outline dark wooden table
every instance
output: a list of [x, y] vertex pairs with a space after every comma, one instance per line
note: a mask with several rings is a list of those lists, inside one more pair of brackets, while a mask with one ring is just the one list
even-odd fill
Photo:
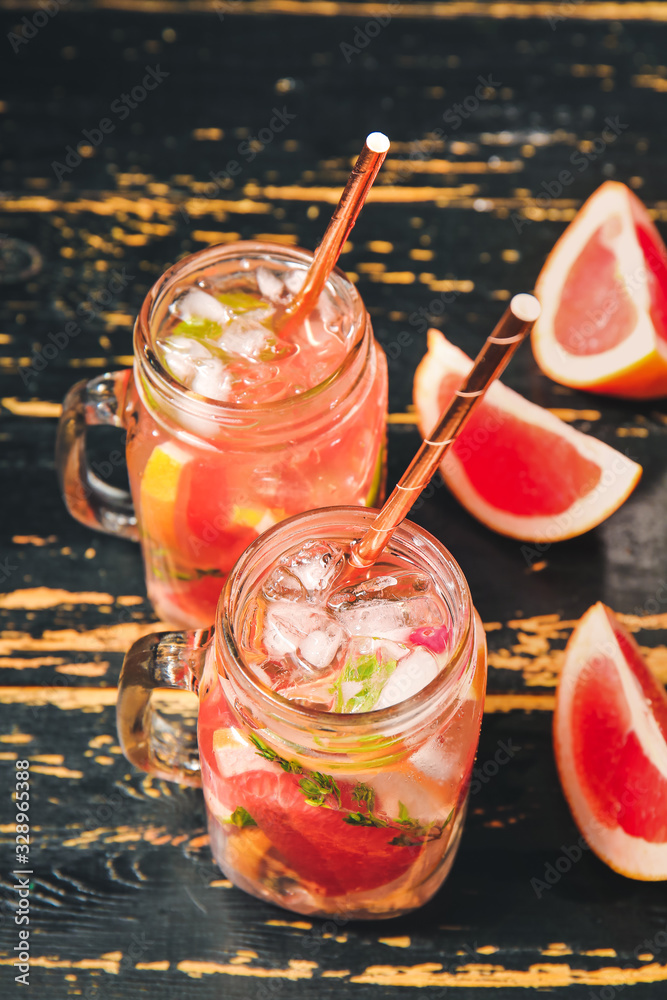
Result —
[[[400, 473], [419, 442], [410, 405], [412, 374], [426, 346], [417, 311], [428, 313], [462, 348], [475, 352], [513, 291], [531, 289], [545, 255], [582, 200], [606, 177], [623, 179], [639, 192], [666, 233], [667, 4], [618, 2], [354, 4], [293, 0], [90, 0], [43, 0], [1, 0], [2, 233], [37, 247], [36, 273], [3, 285], [0, 370], [3, 547], [0, 555], [2, 706], [2, 996], [22, 996], [12, 964], [18, 938], [12, 794], [16, 759], [29, 758], [31, 779], [30, 997], [311, 1000], [482, 997], [513, 1000], [538, 987], [575, 1000], [663, 997], [667, 988], [665, 884], [645, 884], [618, 877], [587, 851], [546, 890], [536, 889], [579, 838], [558, 785], [550, 743], [551, 711], [563, 649], [574, 622], [598, 598], [620, 611], [666, 681], [666, 406], [626, 404], [568, 391], [547, 381], [525, 347], [506, 377], [511, 386], [644, 464], [644, 478], [629, 502], [604, 525], [583, 537], [539, 552], [484, 530], [440, 487], [413, 515], [448, 545], [463, 567], [487, 628], [490, 652], [489, 694], [467, 827], [454, 872], [437, 898], [416, 915], [381, 924], [310, 921], [262, 904], [231, 887], [210, 862], [200, 794], [133, 773], [119, 752], [114, 723], [115, 689], [124, 649], [153, 626], [137, 547], [89, 532], [68, 517], [58, 496], [52, 456], [59, 402], [72, 381], [129, 364], [132, 321], [149, 286], [180, 255], [219, 241], [257, 236], [314, 247], [365, 133], [378, 127], [392, 136], [394, 147], [343, 260], [369, 307], [391, 369], [390, 482]], [[557, 177], [582, 150], [587, 158], [564, 188]], [[617, 137], [599, 149], [607, 118], [616, 123]], [[102, 435], [95, 444], [107, 457], [118, 442]]]

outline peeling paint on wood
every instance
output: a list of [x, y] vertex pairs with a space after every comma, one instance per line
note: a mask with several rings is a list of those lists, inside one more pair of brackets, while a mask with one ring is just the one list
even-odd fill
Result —
[[227, 963], [196, 961], [182, 961], [177, 966], [178, 971], [183, 972], [190, 977], [198, 979], [205, 975], [214, 975], [246, 976], [251, 978], [272, 979], [284, 979], [292, 981], [312, 978], [314, 969], [317, 968], [317, 963], [304, 960], [291, 959], [285, 969], [264, 968], [244, 965], [240, 966]]
[[36, 610], [42, 610], [63, 605], [77, 605], [82, 604], [97, 605], [114, 604], [114, 598], [111, 594], [90, 592], [71, 592], [61, 589], [42, 587], [37, 587], [0, 594], [0, 608], [9, 609]]
[[612, 984], [616, 986], [663, 982], [667, 981], [667, 966], [655, 963], [638, 968], [609, 967], [596, 970], [576, 969], [567, 964], [543, 964], [530, 966], [527, 970], [511, 969], [496, 965], [473, 965], [461, 966], [454, 972], [442, 971], [443, 966], [435, 962], [412, 966], [371, 966], [360, 975], [351, 977], [350, 982], [383, 986], [495, 989], [501, 988], [550, 989], [577, 985], [599, 987]]

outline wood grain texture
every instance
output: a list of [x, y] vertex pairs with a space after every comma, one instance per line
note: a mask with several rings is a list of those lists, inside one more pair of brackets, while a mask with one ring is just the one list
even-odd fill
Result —
[[[579, 840], [557, 783], [550, 742], [551, 709], [565, 644], [575, 621], [599, 598], [622, 614], [660, 677], [667, 682], [666, 403], [627, 404], [567, 390], [545, 380], [524, 348], [505, 377], [514, 388], [644, 464], [644, 478], [627, 504], [594, 533], [547, 548], [526, 547], [480, 528], [438, 484], [412, 516], [447, 544], [465, 572], [486, 626], [491, 668], [487, 707], [462, 850], [444, 890], [418, 914], [380, 925], [299, 919], [235, 891], [210, 860], [200, 794], [134, 773], [120, 753], [114, 726], [115, 689], [124, 651], [133, 639], [159, 627], [145, 598], [139, 553], [133, 545], [90, 533], [67, 516], [58, 495], [53, 466], [55, 422], [71, 382], [130, 364], [133, 319], [151, 283], [179, 256], [212, 243], [259, 236], [314, 247], [364, 134], [381, 128], [394, 139], [391, 154], [342, 259], [370, 309], [390, 366], [389, 478], [395, 481], [419, 443], [410, 391], [413, 372], [425, 348], [425, 322], [431, 322], [473, 355], [514, 291], [531, 289], [543, 258], [583, 199], [607, 176], [631, 183], [667, 234], [667, 193], [664, 188], [667, 8], [659, 2], [468, 2], [404, 4], [362, 45], [367, 24], [387, 11], [386, 4], [282, 0], [212, 3], [196, 0], [71, 0], [15, 53], [7, 37], [40, 9], [33, 0], [0, 0], [2, 183], [0, 232], [35, 245], [45, 263], [26, 283], [0, 285], [0, 464], [3, 532], [0, 553], [0, 765], [3, 769], [0, 964], [2, 997], [19, 995], [9, 961], [16, 940], [10, 888], [13, 835], [8, 787], [16, 759], [31, 758], [34, 948], [30, 996], [40, 999], [156, 997], [172, 1000], [359, 1000], [521, 998], [534, 988], [574, 1000], [609, 1000], [625, 989], [632, 1000], [658, 1000], [667, 981], [665, 888], [624, 880], [587, 853], [538, 898], [531, 884]], [[110, 108], [157, 64], [169, 76], [124, 119]], [[254, 143], [276, 108], [294, 117], [268, 141]], [[77, 332], [43, 365], [44, 349], [69, 321]], [[119, 446], [118, 435], [101, 430], [92, 442], [101, 460]], [[58, 181], [55, 166], [80, 142], [83, 159]], [[607, 117], [623, 125], [615, 141], [595, 153]], [[114, 131], [96, 147], [83, 134], [112, 117]], [[574, 179], [560, 192], [552, 185], [564, 168]], [[501, 743], [514, 748], [508, 764], [495, 761]], [[233, 180], [224, 176], [232, 159], [243, 168]], [[457, 123], [455, 106], [467, 100], [470, 112]]]

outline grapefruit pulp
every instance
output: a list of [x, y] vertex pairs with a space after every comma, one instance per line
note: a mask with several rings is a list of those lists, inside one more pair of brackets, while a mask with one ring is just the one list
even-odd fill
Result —
[[553, 248], [537, 280], [536, 293], [543, 310], [532, 331], [532, 346], [537, 363], [546, 375], [565, 385], [625, 398], [655, 398], [667, 394], [667, 250], [644, 205], [624, 184], [608, 180], [585, 203]]
[[592, 850], [616, 872], [641, 880], [667, 880], [667, 693], [645, 664], [635, 641], [607, 607], [598, 602], [584, 615], [569, 640], [558, 688], [553, 730], [556, 761], [563, 790], [576, 823]]

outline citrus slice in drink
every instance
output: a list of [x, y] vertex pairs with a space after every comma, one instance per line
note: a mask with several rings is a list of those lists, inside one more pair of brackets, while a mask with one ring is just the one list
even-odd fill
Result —
[[552, 250], [537, 281], [536, 292], [543, 310], [532, 332], [533, 351], [539, 367], [553, 380], [568, 386], [626, 398], [654, 398], [667, 394], [667, 250], [644, 205], [625, 185], [608, 180], [585, 203]]
[[175, 516], [179, 549], [194, 566], [229, 571], [250, 542], [266, 529], [285, 517], [285, 511], [270, 509], [262, 505], [239, 499], [243, 489], [230, 472], [230, 456], [212, 451], [204, 457], [194, 457], [183, 471], [179, 487], [178, 506]]
[[[640, 478], [641, 467], [610, 446], [571, 427], [549, 412], [497, 381], [492, 384], [440, 466], [448, 487], [467, 510], [489, 527], [501, 533], [526, 541], [553, 542], [579, 535], [601, 523], [624, 502]], [[472, 361], [437, 330], [428, 331], [428, 351], [418, 367], [414, 382], [414, 395], [421, 433], [426, 436], [435, 426], [441, 414], [472, 366]]]
[[173, 440], [155, 446], [148, 460], [141, 479], [140, 493], [141, 521], [145, 529], [155, 543], [171, 551], [178, 547], [175, 525], [175, 511], [182, 471], [190, 461], [190, 455], [188, 451]]
[[346, 823], [344, 816], [358, 812], [361, 806], [352, 796], [353, 781], [338, 780], [341, 799], [340, 808], [328, 797], [326, 805], [311, 805], [302, 785], [303, 776], [280, 768], [279, 763], [266, 760], [232, 731], [223, 729], [214, 732], [212, 744], [219, 776], [214, 779], [216, 799], [230, 812], [242, 808], [268, 838], [290, 869], [327, 896], [374, 889], [392, 882], [406, 872], [428, 845], [424, 844], [407, 845], [391, 843], [398, 830]]
[[607, 607], [598, 602], [584, 615], [569, 640], [559, 684], [554, 719], [554, 746], [560, 780], [576, 824], [593, 851], [614, 870], [629, 877], [644, 880], [667, 880], [667, 693], [647, 667], [635, 641]]

